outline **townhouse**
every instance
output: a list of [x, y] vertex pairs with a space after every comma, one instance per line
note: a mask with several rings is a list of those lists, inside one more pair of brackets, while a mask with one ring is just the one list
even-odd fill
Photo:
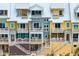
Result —
[[70, 53], [68, 54], [73, 54], [74, 50], [73, 52], [75, 46], [78, 47], [79, 35], [79, 19], [78, 21], [79, 13], [79, 9], [78, 11], [79, 4], [71, 3], [73, 4], [65, 3], [41, 3], [37, 4], [29, 3], [0, 3], [0, 53], [1, 51], [0, 55], [32, 55], [30, 54], [35, 53], [37, 55], [45, 55], [49, 54], [54, 53], [54, 55], [60, 55], [60, 54], [64, 55]]

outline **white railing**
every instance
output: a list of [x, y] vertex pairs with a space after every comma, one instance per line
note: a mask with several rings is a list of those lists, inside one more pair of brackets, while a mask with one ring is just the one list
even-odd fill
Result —
[[42, 31], [44, 30], [40, 28], [34, 28], [29, 30], [30, 31], [39, 31], [37, 32]]
[[0, 42], [8, 42], [8, 41], [7, 37], [6, 39], [1, 38], [3, 39], [0, 39]]
[[7, 32], [8, 30], [8, 28], [0, 28], [0, 32]]
[[62, 42], [66, 40], [63, 38], [52, 38], [51, 41], [54, 42]]
[[17, 29], [17, 32], [28, 32], [28, 29]]
[[16, 42], [29, 42], [29, 39], [25, 39], [20, 38], [16, 39]]
[[42, 39], [32, 39], [29, 41], [34, 42], [42, 42]]
[[65, 30], [60, 28], [56, 28], [52, 31], [55, 32], [63, 32]]

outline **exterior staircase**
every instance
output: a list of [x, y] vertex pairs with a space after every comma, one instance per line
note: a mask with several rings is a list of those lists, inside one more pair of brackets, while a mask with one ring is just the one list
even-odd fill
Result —
[[26, 54], [31, 54], [29, 53], [31, 52], [20, 45], [18, 44], [14, 45]]
[[72, 50], [71, 45], [70, 44], [66, 44], [60, 48], [54, 53], [59, 54], [65, 55], [69, 53], [70, 54]]
[[50, 45], [46, 45], [44, 46], [40, 49], [37, 50], [37, 55], [47, 56], [45, 55], [50, 54]]
[[71, 48], [71, 44], [67, 43], [60, 43], [62, 44], [58, 45], [60, 47], [55, 48], [53, 47], [54, 54], [57, 55], [61, 55], [59, 54], [64, 55], [70, 53], [72, 49]]

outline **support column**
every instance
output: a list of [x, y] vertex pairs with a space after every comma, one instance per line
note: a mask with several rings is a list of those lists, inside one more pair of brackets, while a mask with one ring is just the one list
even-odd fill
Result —
[[71, 36], [72, 36], [72, 44], [73, 42], [73, 32]]
[[70, 42], [72, 42], [72, 33], [70, 33]]
[[8, 31], [8, 36], [9, 46], [11, 42], [11, 36], [9, 28]]
[[66, 43], [66, 32], [64, 36], [65, 41]]
[[58, 36], [58, 32], [57, 35], [57, 41], [59, 41]]
[[31, 42], [31, 33], [29, 33], [29, 42]]

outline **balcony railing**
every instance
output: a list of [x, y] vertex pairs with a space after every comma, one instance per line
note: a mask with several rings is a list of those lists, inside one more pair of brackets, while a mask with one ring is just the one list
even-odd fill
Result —
[[34, 42], [42, 42], [42, 39], [32, 39], [29, 41]]
[[0, 39], [0, 42], [8, 42], [8, 39]]
[[53, 38], [52, 37], [51, 42], [64, 42], [66, 40], [63, 38]]
[[79, 29], [72, 29], [72, 32], [79, 32]]
[[56, 28], [53, 30], [54, 33], [61, 32], [61, 33], [65, 30], [60, 28]]
[[16, 42], [29, 42], [29, 39], [28, 38], [22, 39], [23, 38], [20, 38], [16, 39]]
[[8, 30], [8, 28], [0, 28], [0, 32], [7, 32]]
[[42, 33], [43, 29], [39, 28], [35, 28], [33, 29], [28, 30], [33, 32], [37, 31], [38, 32], [41, 31]]
[[28, 29], [17, 29], [17, 32], [28, 32]]

